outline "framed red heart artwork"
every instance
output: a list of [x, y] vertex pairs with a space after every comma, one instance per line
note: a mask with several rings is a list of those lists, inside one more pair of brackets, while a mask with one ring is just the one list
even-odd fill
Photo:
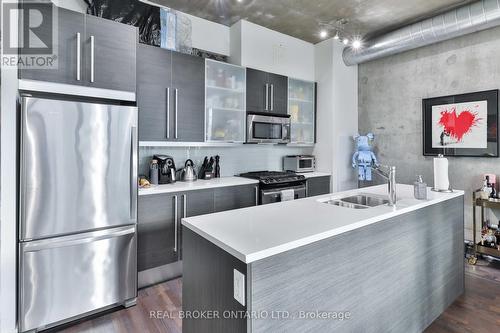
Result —
[[465, 94], [423, 99], [423, 138], [424, 156], [436, 156], [440, 154], [447, 156], [499, 157], [498, 132], [498, 96], [499, 90], [492, 90]]

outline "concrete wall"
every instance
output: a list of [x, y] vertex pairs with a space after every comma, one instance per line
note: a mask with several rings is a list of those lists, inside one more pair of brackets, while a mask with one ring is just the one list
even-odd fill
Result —
[[352, 136], [358, 132], [358, 70], [357, 66], [348, 67], [343, 64], [342, 57], [343, 45], [337, 41], [330, 39], [315, 45], [315, 74], [318, 85], [317, 100], [317, 143], [314, 149], [314, 153], [317, 158], [317, 171], [332, 173], [332, 191], [337, 191], [351, 189], [357, 186], [356, 172], [350, 167], [350, 162], [353, 151], [353, 145]]
[[[359, 126], [362, 133], [372, 131], [376, 134], [375, 143], [380, 163], [397, 165], [398, 171], [398, 182], [413, 183], [416, 174], [422, 174], [429, 185], [433, 185], [433, 160], [423, 156], [422, 139], [422, 99], [425, 98], [472, 92], [500, 88], [500, 59], [496, 56], [500, 51], [500, 28], [496, 28], [364, 64], [359, 66]], [[483, 173], [500, 174], [500, 160], [483, 158], [450, 158], [450, 180], [454, 188], [466, 190], [466, 239], [471, 239], [472, 221], [471, 191], [480, 187]]]

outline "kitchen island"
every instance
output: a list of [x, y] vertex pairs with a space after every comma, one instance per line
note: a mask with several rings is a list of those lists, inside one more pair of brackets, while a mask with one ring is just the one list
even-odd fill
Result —
[[364, 209], [355, 209], [336, 205], [338, 199], [363, 194], [379, 198], [387, 195], [387, 186], [379, 186], [287, 202], [183, 219], [183, 308], [185, 315], [183, 322], [183, 332], [367, 332], [421, 332], [445, 310], [464, 290], [463, 246], [464, 242], [463, 192], [443, 193], [428, 192], [428, 200], [420, 201], [413, 199], [413, 186], [397, 184], [398, 199], [396, 207], [381, 205]]

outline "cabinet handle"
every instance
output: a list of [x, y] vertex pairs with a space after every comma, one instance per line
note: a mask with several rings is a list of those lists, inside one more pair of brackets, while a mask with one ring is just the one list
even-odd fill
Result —
[[178, 251], [178, 208], [178, 197], [176, 194], [174, 197], [174, 252], [177, 253]]
[[259, 188], [257, 185], [255, 188], [255, 206], [257, 206], [259, 201]]
[[270, 91], [271, 98], [270, 96], [270, 105], [271, 103], [270, 108], [272, 112], [274, 109], [274, 86], [272, 83], [270, 86], [271, 93]]
[[268, 111], [269, 107], [269, 84], [266, 84], [265, 87], [266, 96], [265, 99], [265, 110]]
[[77, 33], [76, 38], [77, 36], [77, 55], [76, 53], [77, 60], [77, 69], [76, 80], [79, 81], [81, 80], [81, 33]]
[[170, 137], [170, 88], [167, 88], [167, 96], [166, 100], [167, 104], [166, 113], [166, 120], [167, 132], [166, 130], [167, 139], [171, 138]]
[[187, 216], [187, 195], [185, 194], [181, 197], [183, 197], [183, 217], [186, 218]]
[[176, 87], [175, 92], [175, 127], [175, 139], [178, 139], [178, 90]]
[[91, 45], [91, 78], [90, 80], [93, 84], [95, 80], [95, 37], [93, 36], [90, 37]]

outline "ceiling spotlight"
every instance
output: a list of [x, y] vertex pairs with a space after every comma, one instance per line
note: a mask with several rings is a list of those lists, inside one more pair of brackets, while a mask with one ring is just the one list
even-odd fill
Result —
[[363, 43], [359, 40], [357, 39], [353, 41], [352, 46], [354, 49], [358, 49], [361, 48], [362, 44]]
[[336, 40], [339, 40], [340, 38], [338, 31], [337, 31], [334, 37], [332, 37]]
[[350, 44], [349, 43], [349, 39], [348, 38], [344, 38], [343, 40], [343, 44], [346, 45]]
[[328, 36], [328, 32], [325, 30], [321, 30], [320, 33], [320, 37], [322, 38], [326, 38]]

